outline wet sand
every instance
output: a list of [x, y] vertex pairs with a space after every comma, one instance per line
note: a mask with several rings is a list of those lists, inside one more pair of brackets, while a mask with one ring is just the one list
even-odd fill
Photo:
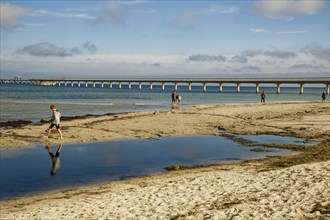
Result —
[[[310, 163], [283, 168], [263, 169], [263, 159], [242, 163], [226, 164], [172, 172], [145, 177], [113, 182], [105, 184], [55, 192], [8, 201], [1, 201], [1, 219], [94, 219], [98, 218], [111, 219], [253, 219], [330, 219], [330, 161]], [[315, 139], [325, 142], [330, 140], [330, 103], [311, 102], [301, 103], [232, 104], [212, 105], [198, 105], [191, 108], [139, 113], [133, 113], [96, 117], [66, 121], [61, 124], [65, 143], [120, 139], [142, 138], [146, 139], [173, 136], [201, 135], [206, 134], [220, 135], [214, 128], [220, 128], [232, 133], [241, 134], [274, 134]], [[24, 146], [32, 142], [56, 144], [60, 142], [56, 133], [49, 139], [40, 138], [46, 125], [28, 125], [20, 128], [1, 130], [1, 148]]]

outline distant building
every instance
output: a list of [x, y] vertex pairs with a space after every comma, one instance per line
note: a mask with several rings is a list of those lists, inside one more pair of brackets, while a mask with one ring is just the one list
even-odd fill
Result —
[[20, 76], [16, 76], [15, 75], [14, 80], [22, 80], [22, 77]]

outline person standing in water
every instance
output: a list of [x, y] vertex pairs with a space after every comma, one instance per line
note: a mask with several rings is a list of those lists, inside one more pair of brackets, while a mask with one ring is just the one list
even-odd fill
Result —
[[265, 91], [262, 91], [261, 96], [261, 103], [265, 103], [266, 94]]
[[173, 90], [171, 97], [172, 95], [172, 103], [175, 103], [176, 101], [176, 90]]
[[323, 90], [322, 97], [322, 102], [325, 102], [326, 96], [326, 94]]

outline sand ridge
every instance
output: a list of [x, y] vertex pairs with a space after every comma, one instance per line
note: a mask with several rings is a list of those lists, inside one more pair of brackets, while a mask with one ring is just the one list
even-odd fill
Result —
[[61, 122], [61, 128], [64, 138], [63, 142], [58, 140], [58, 135], [54, 129], [49, 139], [42, 138], [42, 134], [49, 124], [37, 125], [30, 125], [12, 129], [0, 130], [0, 147], [23, 147], [36, 142], [44, 144], [72, 143], [127, 139], [149, 139], [174, 136], [218, 135], [214, 128], [220, 128], [232, 133], [245, 134], [274, 134], [308, 138], [311, 139], [330, 140], [330, 102], [303, 102], [291, 103], [241, 104], [196, 105], [189, 108], [185, 108], [170, 110], [131, 113], [97, 117], [92, 117]]

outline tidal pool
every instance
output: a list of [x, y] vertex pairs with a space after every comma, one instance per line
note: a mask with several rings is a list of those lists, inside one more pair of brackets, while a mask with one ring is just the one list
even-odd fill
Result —
[[[0, 199], [3, 200], [49, 191], [64, 189], [139, 176], [143, 176], [156, 173], [166, 172], [165, 167], [175, 164], [186, 165], [205, 165], [233, 161], [238, 161], [269, 156], [273, 156], [283, 154], [289, 152], [286, 150], [273, 148], [269, 148], [270, 152], [255, 152], [251, 151], [251, 147], [247, 147], [224, 137], [216, 136], [195, 136], [193, 137], [186, 137], [164, 138], [157, 140], [128, 140], [86, 143], [57, 145], [49, 146], [50, 154], [46, 146], [38, 145], [26, 148], [8, 149], [0, 149], [0, 156], [1, 162], [0, 171]], [[60, 147], [59, 155], [55, 154]]]

